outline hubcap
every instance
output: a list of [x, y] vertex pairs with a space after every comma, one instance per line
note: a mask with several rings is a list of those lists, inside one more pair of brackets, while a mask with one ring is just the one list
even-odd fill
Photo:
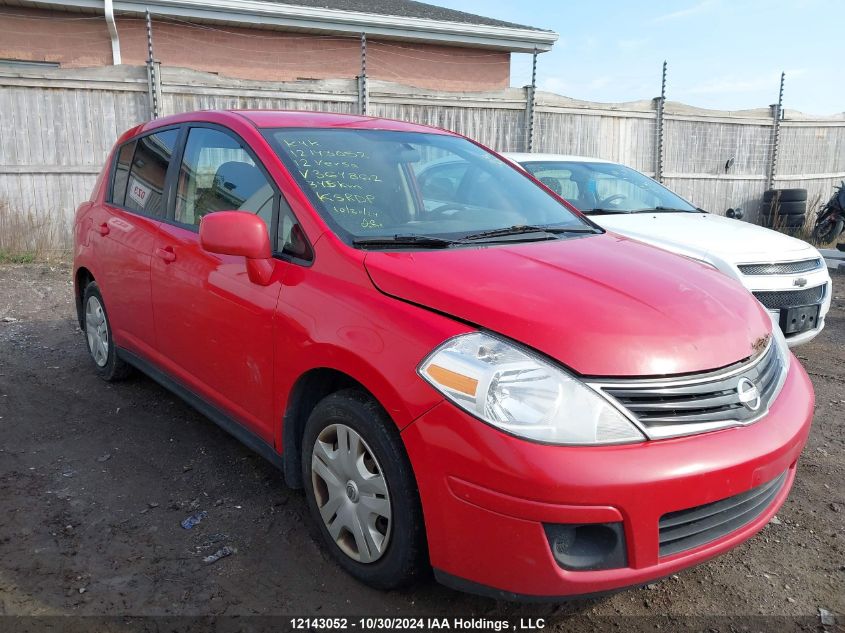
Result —
[[102, 367], [106, 365], [108, 357], [109, 344], [108, 337], [108, 327], [104, 310], [101, 303], [95, 296], [90, 296], [86, 302], [85, 317], [86, 334], [89, 350], [93, 359], [98, 366]]
[[339, 548], [352, 559], [362, 563], [370, 563], [380, 559], [387, 547], [391, 530], [391, 505], [386, 482], [380, 465], [364, 439], [354, 429], [342, 424], [334, 424], [326, 427], [319, 435], [314, 445], [312, 457], [312, 483], [316, 502], [325, 526]]

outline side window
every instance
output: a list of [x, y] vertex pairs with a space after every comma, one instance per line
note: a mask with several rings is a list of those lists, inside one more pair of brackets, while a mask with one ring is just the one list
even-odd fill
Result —
[[124, 205], [128, 209], [148, 215], [157, 216], [164, 215], [166, 203], [164, 196], [165, 177], [178, 137], [178, 130], [172, 129], [139, 138], [130, 170]]
[[125, 198], [130, 169], [137, 141], [133, 140], [121, 146], [119, 150], [112, 183], [111, 203], [122, 207], [125, 203]]
[[275, 192], [270, 183], [242, 145], [233, 137], [218, 130], [207, 128], [193, 128], [189, 131], [179, 175], [176, 198], [175, 221], [185, 224], [197, 226], [204, 215], [223, 210], [238, 210], [259, 215], [271, 231]]

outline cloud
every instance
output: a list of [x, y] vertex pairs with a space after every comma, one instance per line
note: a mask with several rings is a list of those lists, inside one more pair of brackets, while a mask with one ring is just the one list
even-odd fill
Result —
[[715, 7], [717, 3], [713, 0], [703, 0], [702, 2], [687, 8], [668, 13], [655, 17], [652, 21], [656, 23], [680, 19], [706, 12]]

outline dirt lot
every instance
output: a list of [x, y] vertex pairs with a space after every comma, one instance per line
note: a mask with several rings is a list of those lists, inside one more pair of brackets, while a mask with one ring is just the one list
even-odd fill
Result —
[[[65, 266], [0, 266], [0, 614], [28, 616], [71, 615], [118, 616], [115, 620], [0, 617], [0, 630], [60, 630], [59, 623], [85, 621], [85, 631], [122, 630], [134, 621], [154, 630], [190, 629], [196, 621], [144, 618], [140, 616], [437, 615], [497, 618], [545, 618], [546, 625], [565, 630], [675, 630], [742, 630], [735, 617], [778, 616], [782, 619], [747, 619], [748, 630], [820, 629], [820, 608], [841, 615], [845, 610], [845, 415], [845, 276], [835, 276], [834, 303], [824, 335], [797, 352], [813, 378], [817, 401], [814, 429], [800, 464], [796, 484], [776, 523], [768, 525], [760, 535], [721, 558], [649, 586], [600, 599], [555, 605], [510, 604], [453, 592], [429, 581], [409, 591], [382, 593], [362, 586], [343, 573], [311, 538], [302, 493], [287, 489], [279, 472], [152, 381], [141, 376], [111, 386], [100, 381], [92, 370], [73, 312], [69, 269]], [[225, 629], [226, 617], [203, 621], [199, 630], [244, 630], [243, 622], [262, 622], [262, 618], [227, 620], [241, 624]], [[191, 531], [180, 528], [180, 521], [197, 510], [207, 510], [208, 517]], [[226, 544], [238, 551], [211, 565], [201, 560]], [[286, 619], [266, 620], [280, 630]]]

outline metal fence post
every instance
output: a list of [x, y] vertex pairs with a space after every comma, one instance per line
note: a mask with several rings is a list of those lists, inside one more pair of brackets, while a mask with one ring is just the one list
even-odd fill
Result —
[[536, 80], [537, 58], [538, 53], [536, 46], [533, 51], [532, 62], [532, 72], [531, 85], [526, 88], [526, 139], [525, 148], [528, 153], [533, 152], [534, 142], [535, 118], [536, 96]]
[[655, 151], [655, 162], [654, 166], [655, 180], [662, 183], [663, 181], [664, 159], [664, 111], [666, 90], [667, 68], [667, 63], [665, 60], [662, 67], [661, 96], [655, 99], [656, 113], [656, 118], [655, 139], [654, 143]]
[[155, 60], [153, 46], [152, 25], [150, 11], [146, 10], [146, 25], [148, 49], [148, 59], [146, 63], [148, 80], [148, 90], [150, 113], [150, 118], [154, 119], [158, 118], [160, 111], [161, 93], [160, 70], [160, 62]]
[[366, 54], [367, 52], [367, 42], [366, 33], [362, 32], [361, 35], [361, 72], [357, 79], [359, 113], [365, 115], [367, 114], [369, 102], [367, 79]]
[[778, 103], [771, 106], [773, 119], [772, 138], [772, 143], [766, 183], [766, 190], [772, 189], [776, 174], [779, 145], [780, 123], [782, 116], [782, 108], [785, 77], [785, 72], [782, 72], [780, 80]]

